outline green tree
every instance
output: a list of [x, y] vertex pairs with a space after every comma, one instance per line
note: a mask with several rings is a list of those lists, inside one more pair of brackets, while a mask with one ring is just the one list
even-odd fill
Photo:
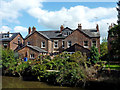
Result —
[[105, 37], [102, 41], [102, 43], [100, 45], [100, 54], [101, 58], [100, 56], [101, 60], [107, 60], [108, 59], [107, 55], [108, 57], [108, 43], [106, 38]]
[[98, 50], [99, 49], [94, 46], [92, 46], [90, 52], [90, 60], [92, 64], [96, 64], [97, 62], [98, 60], [99, 62], [100, 55], [98, 51]]
[[14, 55], [14, 51], [13, 51], [9, 49], [2, 49], [2, 65], [3, 73], [6, 74], [4, 73], [14, 74], [14, 72], [16, 69], [16, 67], [18, 63], [18, 59], [15, 59]]
[[109, 34], [110, 38], [114, 39], [110, 42], [112, 46], [112, 48], [110, 52], [112, 56], [115, 55], [120, 56], [120, 23], [119, 25], [115, 25], [114, 27], [109, 30]]

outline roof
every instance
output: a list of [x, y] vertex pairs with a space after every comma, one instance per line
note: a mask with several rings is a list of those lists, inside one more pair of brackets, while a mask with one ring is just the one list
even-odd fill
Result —
[[81, 30], [81, 31], [90, 37], [100, 37], [100, 33], [98, 32], [96, 31], [98, 30], [92, 29], [85, 29]]
[[64, 36], [64, 35], [59, 32], [61, 31], [39, 31], [39, 33], [42, 33], [51, 39], [52, 38], [65, 38], [67, 36]]
[[[45, 35], [50, 38], [66, 38], [68, 36], [64, 36], [64, 35], [59, 32], [61, 31], [39, 31], [39, 32], [44, 34]], [[91, 37], [100, 37], [100, 33], [98, 32], [96, 31], [98, 30], [92, 29], [82, 29], [81, 32], [82, 32], [88, 36]], [[70, 31], [74, 31], [76, 30], [72, 30]], [[67, 29], [67, 28], [66, 27], [66, 29]], [[65, 29], [64, 28], [64, 30], [65, 30]]]
[[[60, 30], [53, 30], [55, 31], [52, 30], [50, 31], [34, 31], [36, 32], [48, 39], [56, 39], [54, 38], [58, 39], [62, 38], [63, 39], [67, 37], [68, 36], [66, 36], [61, 33], [60, 34]], [[96, 31], [98, 30], [95, 29], [81, 29], [83, 30], [79, 30], [88, 36], [91, 37], [100, 37], [100, 33]], [[62, 31], [67, 30], [75, 31], [75, 29], [71, 29], [67, 27], [63, 29], [64, 30]], [[34, 33], [35, 32], [32, 33], [27, 35], [25, 38], [26, 39]], [[76, 30], [77, 30], [77, 29], [76, 28]]]
[[73, 52], [80, 51], [82, 49], [76, 48], [76, 46], [80, 47], [85, 50], [89, 52], [91, 51], [87, 48], [84, 48], [84, 47], [76, 43], [75, 44], [68, 48], [62, 51]]
[[18, 34], [22, 35], [19, 33], [9, 33], [10, 34], [8, 35], [12, 34], [12, 36], [8, 38], [3, 38], [3, 34], [4, 35], [8, 34], [8, 33], [0, 33], [0, 41], [12, 41]]
[[36, 46], [27, 45], [27, 47], [28, 47], [40, 53], [46, 53], [48, 52]]
[[35, 32], [31, 32], [33, 33], [27, 35], [25, 38], [26, 39], [30, 36], [36, 32], [38, 33], [39, 34], [40, 34], [45, 37], [45, 38], [50, 39], [48, 36], [38, 31], [35, 31]]

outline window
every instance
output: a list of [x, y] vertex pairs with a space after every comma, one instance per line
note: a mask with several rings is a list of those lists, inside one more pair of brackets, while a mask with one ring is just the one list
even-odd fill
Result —
[[41, 42], [41, 48], [45, 48], [45, 42]]
[[92, 45], [96, 46], [96, 41], [94, 41], [96, 40], [92, 41]]
[[65, 44], [64, 40], [63, 42], [62, 40], [62, 48], [64, 48]]
[[88, 45], [88, 41], [84, 41], [84, 47], [86, 47], [87, 49]]
[[6, 43], [3, 44], [4, 48], [7, 48], [8, 44]]
[[30, 54], [30, 58], [34, 59], [34, 54]]
[[3, 34], [3, 38], [9, 38], [9, 34], [5, 34], [4, 36]]
[[67, 31], [67, 36], [69, 34]]
[[54, 48], [58, 48], [58, 40], [54, 40]]
[[20, 37], [18, 37], [18, 45], [20, 42]]
[[72, 46], [72, 42], [70, 41], [69, 40], [67, 44], [68, 48]]
[[27, 42], [27, 45], [31, 45], [30, 42]]

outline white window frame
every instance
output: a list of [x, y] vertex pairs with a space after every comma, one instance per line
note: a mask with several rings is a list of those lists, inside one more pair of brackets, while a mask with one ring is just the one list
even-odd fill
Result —
[[87, 43], [88, 46], [85, 46], [85, 42], [84, 40], [83, 45], [86, 49], [87, 48], [89, 47], [88, 43], [88, 40]]
[[[58, 40], [54, 40], [54, 48], [58, 48]], [[55, 46], [55, 42], [57, 42], [57, 45], [56, 43], [57, 47], [55, 47]]]
[[5, 45], [7, 49], [8, 46], [8, 43], [4, 43], [3, 45], [5, 49]]
[[18, 43], [20, 43], [20, 37], [18, 37]]
[[35, 58], [35, 55], [34, 54], [30, 54], [30, 58], [33, 59]]
[[97, 47], [97, 41], [96, 40], [92, 40], [92, 47], [93, 45], [93, 41], [96, 41], [96, 43], [95, 47]]
[[[62, 48], [66, 47], [65, 46], [65, 42], [66, 41], [62, 40]], [[63, 43], [64, 41], [64, 45]]]
[[[67, 42], [67, 46], [68, 48], [71, 47], [72, 46], [72, 42], [70, 41]], [[68, 42], [71, 42], [71, 46], [70, 47], [70, 43]]]
[[5, 34], [4, 33], [3, 38], [9, 38], [9, 34]]
[[[45, 41], [41, 42], [41, 48], [45, 48], [44, 45], [45, 47], [45, 42], [43, 42]], [[44, 43], [44, 44], [43, 45], [43, 43]]]

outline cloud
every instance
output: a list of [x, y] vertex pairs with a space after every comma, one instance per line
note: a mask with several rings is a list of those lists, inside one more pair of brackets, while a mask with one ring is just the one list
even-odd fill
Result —
[[2, 0], [0, 6], [0, 16], [3, 18], [0, 18], [0, 20], [6, 20], [10, 22], [18, 22], [16, 23], [20, 22], [16, 19], [20, 16], [22, 16], [22, 13], [21, 15], [20, 11], [25, 10], [27, 10], [31, 8], [42, 7], [42, 6], [41, 2], [45, 0], [12, 0], [8, 2], [9, 1]]
[[[39, 22], [40, 26], [43, 26], [49, 29], [59, 29], [60, 25], [63, 24], [68, 27], [75, 29], [77, 28], [78, 23], [81, 23], [83, 28], [89, 29], [94, 28], [96, 27], [96, 23], [98, 23], [99, 24], [101, 36], [103, 37], [107, 36], [108, 27], [107, 23], [116, 23], [117, 19], [117, 12], [116, 8], [105, 8], [101, 7], [95, 8], [90, 8], [83, 6], [77, 6], [71, 7], [68, 9], [63, 7], [58, 11], [50, 11], [42, 9], [42, 4], [41, 2], [45, 1], [43, 0], [12, 0], [8, 2], [9, 1], [2, 0], [1, 3], [0, 9], [0, 13], [1, 17], [0, 16], [0, 21], [2, 20], [6, 20], [10, 22], [20, 22], [16, 19], [18, 19], [18, 17], [22, 16], [21, 10], [26, 12], [38, 20], [38, 24]], [[19, 31], [25, 33], [26, 31], [26, 28], [20, 26], [16, 26], [14, 29], [14, 31]], [[24, 29], [25, 31], [23, 31]]]
[[99, 24], [101, 36], [103, 37], [107, 36], [108, 27], [107, 23], [116, 23], [117, 19], [117, 12], [116, 8], [105, 8], [101, 7], [95, 8], [90, 8], [83, 6], [74, 6], [76, 7], [72, 7], [68, 9], [67, 9], [63, 7], [61, 10], [57, 11], [50, 11], [44, 10], [40, 8], [32, 8], [28, 10], [28, 13], [32, 16], [38, 19], [38, 23], [41, 25], [45, 26], [46, 28], [59, 29], [60, 25], [63, 24], [66, 26], [70, 27], [71, 28], [75, 28], [73, 29], [77, 28], [78, 23], [81, 23], [82, 24], [82, 28], [87, 29], [96, 28], [96, 24], [98, 23]]
[[28, 29], [25, 27], [19, 26], [15, 26], [14, 28], [14, 32], [16, 32], [27, 33]]
[[0, 29], [0, 32], [4, 33], [12, 30], [10, 27], [6, 26], [2, 26]]

